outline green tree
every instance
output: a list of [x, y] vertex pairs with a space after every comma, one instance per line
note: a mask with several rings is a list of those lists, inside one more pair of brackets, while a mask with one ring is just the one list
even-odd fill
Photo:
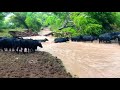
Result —
[[0, 31], [3, 27], [4, 23], [4, 17], [6, 16], [5, 13], [1, 12], [0, 13]]
[[15, 24], [16, 27], [21, 27], [29, 29], [29, 28], [25, 21], [27, 17], [27, 12], [13, 12], [14, 15], [11, 16], [11, 22]]
[[106, 31], [110, 31], [114, 29], [112, 27], [111, 24], [114, 24], [115, 20], [115, 13], [113, 12], [88, 12], [87, 14], [92, 18], [96, 19], [103, 27]]
[[27, 17], [25, 21], [29, 28], [33, 30], [34, 31], [39, 31], [39, 29], [40, 29], [42, 25], [41, 26], [42, 20], [43, 19], [40, 19], [39, 15], [37, 13], [33, 13], [31, 12], [27, 14]]

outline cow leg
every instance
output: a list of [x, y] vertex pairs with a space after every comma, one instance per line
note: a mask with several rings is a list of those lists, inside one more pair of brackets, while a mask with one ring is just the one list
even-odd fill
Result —
[[30, 48], [29, 50], [30, 54], [32, 52], [32, 48]]
[[31, 48], [29, 48], [28, 52], [29, 50], [29, 54], [31, 52]]
[[35, 49], [32, 49], [33, 54], [35, 51]]
[[17, 54], [18, 52], [17, 47], [15, 47], [14, 50]]
[[111, 43], [111, 40], [108, 42]]
[[35, 51], [35, 49], [32, 49], [33, 54]]
[[30, 47], [29, 52], [32, 53], [32, 48], [31, 49]]
[[25, 48], [22, 48], [22, 51], [25, 55], [24, 49]]
[[17, 48], [15, 46], [14, 51], [17, 52]]
[[29, 52], [29, 48], [27, 48], [27, 54]]
[[33, 51], [32, 47], [30, 50], [31, 54]]
[[11, 51], [12, 53], [12, 49], [11, 47]]
[[6, 51], [4, 50], [6, 49], [2, 48], [3, 51]]
[[22, 48], [18, 47], [18, 52], [19, 54], [19, 50]]
[[9, 48], [6, 49], [9, 51]]
[[101, 42], [99, 39], [99, 44]]

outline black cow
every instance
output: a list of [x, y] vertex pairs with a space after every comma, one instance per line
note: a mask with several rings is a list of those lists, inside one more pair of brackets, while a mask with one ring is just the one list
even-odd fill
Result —
[[21, 41], [24, 39], [22, 38], [14, 38], [13, 43], [13, 47], [15, 52], [19, 53], [19, 49], [20, 51], [22, 47]]
[[118, 43], [120, 46], [120, 33], [117, 38], [118, 38]]
[[112, 38], [112, 40], [113, 40], [117, 39], [119, 34], [120, 34], [120, 32], [111, 32], [110, 34]]
[[24, 52], [25, 47], [27, 49], [27, 53], [30, 47], [31, 47], [31, 43], [29, 43], [33, 40], [31, 39], [22, 39], [20, 40], [20, 44], [19, 48], [23, 48], [22, 49], [23, 54]]
[[22, 52], [25, 53], [24, 50], [26, 48], [28, 53], [29, 52], [32, 51], [30, 52], [35, 52], [35, 51], [37, 48], [37, 46], [41, 47], [42, 49], [43, 47], [41, 43], [41, 41], [37, 40], [28, 39], [16, 38], [10, 38], [2, 37], [0, 40], [0, 50], [1, 48], [4, 52], [6, 48], [9, 52], [9, 49], [11, 49], [11, 52], [13, 48], [14, 50], [14, 51], [19, 53], [19, 49], [20, 51], [22, 47]]
[[11, 49], [11, 52], [14, 47], [15, 52], [16, 50], [20, 45], [20, 40], [17, 38], [12, 38], [2, 37], [0, 40], [0, 50], [1, 48], [4, 52], [6, 48], [9, 52], [9, 49]]
[[30, 47], [31, 52], [35, 52], [35, 51], [37, 48], [37, 46], [41, 47], [42, 49], [43, 47], [41, 43], [41, 41], [37, 40], [33, 40], [31, 43], [31, 49]]
[[0, 46], [3, 51], [5, 51], [6, 48], [9, 52], [9, 50], [10, 48], [12, 52], [13, 45], [13, 41], [14, 39], [13, 38], [9, 38], [3, 37], [4, 38], [0, 39]]
[[4, 45], [4, 39], [8, 39], [5, 37], [0, 37], [0, 50], [1, 48], [4, 52], [5, 47], [4, 49], [5, 46]]
[[69, 38], [67, 37], [65, 38], [58, 38], [54, 39], [55, 44], [56, 43], [59, 43], [69, 41]]
[[3, 37], [0, 37], [1, 40]]
[[72, 41], [81, 41], [82, 40], [82, 36], [74, 36], [76, 37], [72, 37], [71, 40]]
[[99, 43], [106, 41], [107, 44], [107, 42], [111, 43], [112, 37], [110, 34], [111, 33], [107, 33], [99, 35]]
[[3, 39], [1, 37], [0, 42], [0, 50], [1, 48], [4, 52], [4, 48], [2, 42], [3, 44]]
[[24, 51], [25, 47], [27, 49], [27, 53], [30, 52], [35, 52], [35, 51], [37, 48], [37, 46], [41, 47], [42, 49], [43, 47], [41, 43], [41, 41], [37, 40], [27, 39], [25, 40], [24, 38], [22, 41], [21, 39], [21, 44], [22, 52], [25, 53]]
[[89, 35], [86, 35], [82, 37], [82, 41], [89, 41], [94, 42], [92, 41], [97, 40], [97, 37]]

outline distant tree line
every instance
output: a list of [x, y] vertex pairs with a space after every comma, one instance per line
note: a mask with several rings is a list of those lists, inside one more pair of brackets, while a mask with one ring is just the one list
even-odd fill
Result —
[[29, 29], [36, 32], [41, 30], [42, 28], [47, 27], [51, 28], [51, 29], [54, 33], [55, 36], [60, 37], [70, 36], [85, 35], [93, 35], [97, 36], [101, 34], [102, 33], [115, 31], [119, 31], [120, 25], [120, 12], [0, 12], [0, 29], [13, 29], [20, 28]]

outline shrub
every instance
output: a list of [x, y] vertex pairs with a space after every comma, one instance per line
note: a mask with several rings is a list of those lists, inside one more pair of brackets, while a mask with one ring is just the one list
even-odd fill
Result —
[[89, 24], [87, 25], [86, 25], [85, 29], [80, 31], [82, 35], [93, 35], [97, 36], [101, 34], [102, 32], [102, 25], [96, 24]]

